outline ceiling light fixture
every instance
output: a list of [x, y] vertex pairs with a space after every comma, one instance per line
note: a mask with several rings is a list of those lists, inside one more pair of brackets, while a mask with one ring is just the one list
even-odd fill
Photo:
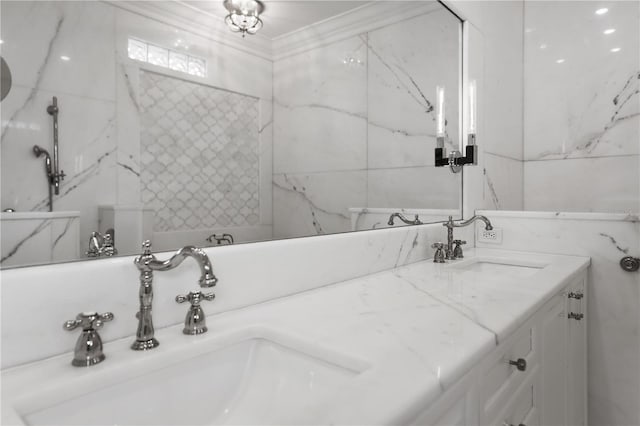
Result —
[[597, 10], [596, 9], [595, 14], [599, 15], [603, 15], [607, 13], [608, 12], [608, 8], [601, 8]]
[[233, 32], [241, 32], [244, 38], [247, 33], [252, 35], [256, 33], [263, 25], [260, 15], [264, 10], [264, 4], [258, 0], [224, 0], [223, 4], [229, 13], [225, 18], [226, 23]]
[[611, 28], [609, 29], [607, 29], [602, 32], [606, 35], [608, 35], [613, 34], [616, 30], [617, 29]]
[[610, 50], [611, 52], [616, 53], [620, 51], [621, 49], [620, 47], [617, 47], [613, 48]]

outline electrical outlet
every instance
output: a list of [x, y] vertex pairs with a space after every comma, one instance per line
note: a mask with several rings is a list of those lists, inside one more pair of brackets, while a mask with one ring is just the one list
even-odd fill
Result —
[[478, 237], [478, 242], [481, 242], [495, 244], [502, 244], [502, 229], [495, 228], [491, 230], [487, 230], [483, 227], [479, 227], [478, 234], [477, 239]]

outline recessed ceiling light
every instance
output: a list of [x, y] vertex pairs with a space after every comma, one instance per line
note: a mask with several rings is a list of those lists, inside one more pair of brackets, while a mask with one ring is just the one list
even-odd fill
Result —
[[61, 57], [60, 55], [60, 59], [64, 61], [69, 61], [71, 58], [65, 55], [62, 55]]
[[565, 59], [560, 59], [556, 60], [556, 63], [561, 64], [565, 62]]
[[0, 44], [3, 44], [5, 42], [2, 40], [0, 40]]
[[606, 29], [606, 30], [602, 32], [606, 35], [608, 35], [613, 34], [616, 30], [617, 29], [611, 28], [610, 29]]
[[538, 47], [541, 49], [546, 49], [547, 47], [547, 45], [546, 44], [542, 44]]
[[595, 11], [596, 16], [597, 15], [603, 15], [607, 13], [608, 12], [608, 8], [601, 8]]
[[615, 53], [621, 51], [621, 48], [619, 47], [614, 47], [616, 48], [612, 48], [610, 51]]

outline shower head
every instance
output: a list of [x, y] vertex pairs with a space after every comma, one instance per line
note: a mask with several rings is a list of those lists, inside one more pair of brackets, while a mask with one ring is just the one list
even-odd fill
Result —
[[40, 156], [44, 154], [45, 156], [49, 157], [49, 155], [48, 151], [42, 148], [37, 145], [34, 145], [32, 149], [35, 156], [39, 158]]

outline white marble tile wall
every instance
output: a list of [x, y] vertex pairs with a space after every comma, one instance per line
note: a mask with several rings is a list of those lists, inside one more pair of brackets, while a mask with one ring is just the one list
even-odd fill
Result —
[[618, 264], [623, 256], [640, 256], [640, 217], [632, 215], [612, 214], [543, 212], [507, 212], [479, 211], [489, 217], [495, 227], [503, 230], [503, 241], [501, 245], [477, 242], [477, 247], [500, 248], [511, 250], [590, 256], [592, 262], [589, 276], [588, 340], [589, 425], [640, 425], [640, 411], [637, 406], [640, 393], [640, 281], [637, 273], [624, 272]]
[[[640, 147], [640, 4], [636, 2], [541, 2], [527, 1], [525, 5], [525, 119], [524, 123], [525, 159], [525, 209], [531, 210], [593, 211], [598, 212], [639, 212], [640, 172], [638, 166]], [[595, 10], [607, 7], [607, 13], [598, 15]]]
[[[267, 242], [206, 249], [219, 281], [215, 288], [216, 300], [205, 308], [208, 315], [239, 308], [426, 259], [433, 255], [431, 244], [446, 238], [446, 229], [440, 224], [429, 225]], [[82, 310], [113, 311], [116, 318], [100, 331], [106, 342], [135, 334], [137, 324], [135, 313], [138, 309], [139, 274], [133, 263], [133, 256], [92, 261], [3, 270], [1, 308], [2, 368], [8, 367], [72, 351], [77, 336], [62, 329], [61, 324]], [[184, 262], [178, 269], [154, 274], [154, 322], [156, 329], [181, 323], [184, 319], [184, 306], [175, 303], [175, 295], [196, 289], [200, 271], [195, 262]], [[37, 310], [34, 315], [24, 317], [23, 305], [14, 301], [24, 299], [24, 294], [30, 294], [30, 304], [49, 308]], [[474, 236], [472, 228], [464, 228], [458, 236], [468, 240]], [[157, 253], [161, 260], [173, 253]], [[215, 328], [215, 320], [208, 323], [210, 329]], [[45, 272], [47, 276], [46, 282], [41, 279]]]
[[[89, 233], [98, 229], [98, 205], [131, 205], [141, 203], [140, 170], [139, 63], [127, 58], [127, 37], [133, 36], [165, 46], [173, 46], [177, 39], [184, 40], [194, 55], [209, 59], [209, 77], [197, 81], [211, 86], [244, 93], [263, 100], [259, 106], [266, 120], [259, 136], [266, 146], [260, 166], [271, 182], [269, 143], [271, 136], [269, 121], [272, 86], [272, 65], [269, 61], [102, 2], [8, 1], [2, 3], [1, 29], [2, 53], [12, 71], [13, 86], [8, 96], [2, 103], [1, 172], [0, 207], [28, 211], [47, 211], [48, 192], [43, 159], [36, 159], [31, 150], [36, 143], [52, 153], [52, 118], [45, 112], [53, 96], [57, 96], [60, 109], [60, 164], [66, 175], [59, 195], [54, 197], [54, 210], [80, 210], [80, 252], [85, 253]], [[271, 225], [270, 201], [265, 201], [265, 208], [260, 210], [260, 225]], [[260, 199], [271, 200], [271, 187], [263, 184]], [[162, 72], [180, 78], [181, 74], [148, 66], [151, 71]]]
[[[97, 201], [107, 203], [116, 201], [115, 170], [116, 152], [114, 70], [114, 13], [111, 7], [100, 3], [48, 2], [18, 2], [9, 1], [2, 4], [1, 28], [2, 54], [12, 71], [13, 86], [7, 98], [2, 102], [1, 177], [1, 209], [13, 208], [19, 211], [48, 211], [48, 189], [43, 158], [35, 158], [31, 147], [36, 144], [52, 153], [53, 149], [52, 117], [45, 110], [54, 95], [58, 97], [59, 115], [60, 166], [67, 176], [60, 187], [60, 195], [54, 197], [54, 210], [77, 210], [81, 212], [80, 235], [87, 235], [97, 228]], [[86, 241], [81, 237], [81, 252], [86, 249]]]
[[[278, 60], [274, 64], [274, 236], [302, 236], [350, 230], [350, 207], [458, 208], [460, 199], [460, 176], [433, 167], [433, 149], [435, 145], [434, 97], [436, 85], [445, 85], [449, 99], [447, 112], [450, 123], [457, 123], [459, 21], [446, 10], [441, 9], [411, 19], [411, 26], [405, 22], [392, 24], [376, 30], [354, 36]], [[458, 126], [450, 125], [448, 129], [451, 141], [458, 140]], [[282, 213], [296, 211], [293, 217]], [[438, 43], [423, 43], [437, 38]]]

